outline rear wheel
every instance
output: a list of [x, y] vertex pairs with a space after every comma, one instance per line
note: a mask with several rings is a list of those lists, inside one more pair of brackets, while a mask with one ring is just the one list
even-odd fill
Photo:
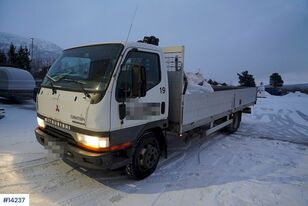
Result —
[[132, 156], [131, 161], [126, 167], [126, 171], [128, 175], [137, 179], [142, 179], [152, 174], [155, 170], [157, 166], [160, 156], [160, 151], [159, 144], [153, 133], [145, 133], [139, 140], [136, 145], [135, 150]]
[[242, 112], [241, 114], [241, 112], [237, 112], [233, 114], [232, 117], [232, 123], [225, 128], [225, 131], [229, 133], [233, 133], [237, 131], [240, 125]]

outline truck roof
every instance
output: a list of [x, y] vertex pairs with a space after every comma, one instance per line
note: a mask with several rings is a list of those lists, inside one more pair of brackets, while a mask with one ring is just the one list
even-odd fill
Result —
[[[154, 45], [146, 43], [140, 42], [127, 42], [126, 45], [126, 47], [133, 47], [145, 49], [148, 49], [156, 51], [162, 51], [161, 47], [159, 46]], [[121, 41], [117, 41], [119, 42], [104, 42], [91, 44], [87, 44], [79, 46], [68, 48], [64, 50], [66, 50], [78, 48], [83, 47], [91, 46], [95, 46], [107, 44], [120, 44], [125, 45], [125, 42]]]

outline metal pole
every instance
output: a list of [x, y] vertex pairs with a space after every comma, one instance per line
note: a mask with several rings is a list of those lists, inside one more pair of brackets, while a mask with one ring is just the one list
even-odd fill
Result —
[[32, 49], [31, 47], [31, 61], [33, 58], [33, 42], [34, 38], [30, 38], [32, 42], [31, 45]]
[[34, 68], [32, 67], [34, 67], [33, 56], [33, 42], [34, 38], [30, 38], [31, 40], [31, 64], [32, 64], [31, 68], [32, 72], [34, 72]]

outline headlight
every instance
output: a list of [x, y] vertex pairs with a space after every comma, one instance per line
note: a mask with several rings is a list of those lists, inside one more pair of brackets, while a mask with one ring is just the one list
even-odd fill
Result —
[[89, 149], [96, 150], [96, 151], [100, 151], [109, 147], [110, 146], [109, 142], [109, 138], [107, 137], [101, 137], [91, 136], [83, 134], [77, 133], [76, 139], [75, 140], [83, 146]]
[[38, 126], [41, 128], [45, 128], [46, 126], [45, 121], [42, 119], [38, 117], [37, 118]]

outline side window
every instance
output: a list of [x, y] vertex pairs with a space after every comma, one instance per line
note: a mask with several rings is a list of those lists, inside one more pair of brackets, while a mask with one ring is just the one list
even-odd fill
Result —
[[159, 83], [161, 79], [160, 66], [159, 55], [154, 53], [135, 51], [131, 51], [133, 52], [129, 52], [127, 56], [124, 64], [119, 75], [118, 81], [117, 84], [117, 97], [119, 97], [130, 96], [131, 88], [132, 85], [131, 78], [132, 73], [131, 73], [133, 65], [137, 64], [141, 66], [145, 67], [146, 73], [146, 85], [147, 91], [154, 87], [155, 86]]

